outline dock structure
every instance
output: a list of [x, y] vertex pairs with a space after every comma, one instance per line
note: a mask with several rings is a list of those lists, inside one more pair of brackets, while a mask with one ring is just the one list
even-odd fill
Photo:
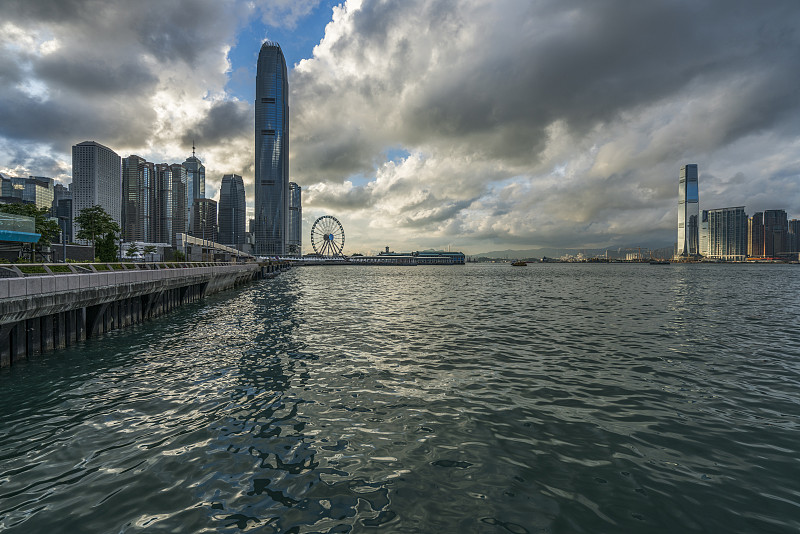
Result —
[[208, 295], [256, 280], [273, 277], [290, 267], [286, 262], [246, 263], [156, 263], [114, 264], [0, 265], [0, 367], [6, 367], [40, 353], [67, 347], [109, 331], [140, 323], [168, 312], [181, 305], [197, 301]]

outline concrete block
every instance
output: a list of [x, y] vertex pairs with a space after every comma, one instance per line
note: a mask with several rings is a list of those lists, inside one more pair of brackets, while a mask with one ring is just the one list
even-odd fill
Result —
[[93, 275], [86, 274], [76, 275], [78, 276], [79, 284], [79, 289], [86, 289], [92, 287], [92, 281]]
[[81, 275], [74, 274], [72, 275], [65, 275], [64, 277], [68, 282], [68, 288], [70, 291], [80, 289], [80, 279]]
[[42, 288], [41, 293], [55, 293], [55, 285], [56, 281], [54, 276], [42, 276], [41, 279]]
[[0, 299], [9, 297], [9, 288], [8, 279], [2, 278], [4, 279], [0, 279]]
[[55, 291], [59, 293], [63, 292], [68, 291], [69, 287], [69, 282], [66, 278], [67, 275], [59, 275], [54, 277], [55, 285]]
[[25, 278], [26, 282], [26, 293], [29, 295], [36, 294], [40, 294], [42, 291], [42, 282], [41, 277], [37, 276]]

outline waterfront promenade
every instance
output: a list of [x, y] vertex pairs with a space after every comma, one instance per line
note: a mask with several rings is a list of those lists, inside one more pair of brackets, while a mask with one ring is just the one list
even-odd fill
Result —
[[288, 264], [281, 262], [247, 263], [182, 262], [178, 263], [126, 263], [0, 265], [0, 367], [7, 367], [18, 361], [50, 350], [63, 348], [90, 337], [156, 317], [184, 304], [197, 301], [208, 295], [255, 280], [271, 277], [288, 268]]

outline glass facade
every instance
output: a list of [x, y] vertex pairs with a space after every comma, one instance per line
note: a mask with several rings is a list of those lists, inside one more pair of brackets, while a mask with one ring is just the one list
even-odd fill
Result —
[[758, 212], [748, 219], [748, 239], [747, 252], [749, 257], [764, 257], [764, 233], [763, 214], [762, 212]]
[[136, 155], [132, 155], [122, 160], [123, 222], [122, 226], [124, 241], [129, 242], [137, 241], [146, 242], [156, 242], [157, 210], [155, 178], [155, 165]]
[[187, 158], [183, 164], [187, 172], [187, 215], [190, 227], [192, 223], [192, 217], [191, 208], [195, 199], [205, 198], [205, 168], [200, 160], [193, 154], [191, 157]]
[[245, 242], [246, 210], [245, 190], [242, 176], [233, 174], [223, 176], [220, 192], [220, 198], [218, 210], [219, 242], [239, 249]]
[[203, 199], [194, 199], [192, 206], [193, 216], [193, 223], [191, 235], [198, 238], [209, 241], [218, 242], [217, 227], [217, 202], [211, 199]]
[[294, 256], [298, 256], [302, 255], [302, 215], [301, 192], [301, 186], [291, 181], [289, 185], [290, 196], [289, 209], [288, 234], [288, 243], [287, 254]]
[[262, 256], [284, 255], [286, 250], [289, 197], [288, 149], [289, 129], [288, 80], [285, 58], [279, 44], [268, 41], [261, 46], [257, 66], [255, 114], [255, 254]]
[[678, 219], [677, 256], [694, 256], [699, 254], [699, 202], [698, 169], [696, 164], [688, 164], [681, 167], [679, 178], [679, 198]]
[[763, 212], [764, 222], [764, 257], [777, 257], [787, 252], [788, 222], [787, 214], [785, 210], [766, 210]]
[[189, 227], [188, 225], [190, 205], [187, 201], [188, 197], [188, 189], [187, 185], [188, 177], [187, 169], [181, 164], [172, 164], [170, 167], [172, 183], [172, 214], [173, 212], [172, 223], [173, 232], [170, 243], [174, 246], [177, 242], [177, 234], [188, 234]]
[[171, 243], [173, 236], [173, 212], [172, 181], [171, 170], [168, 164], [163, 163], [156, 165], [156, 212], [154, 218], [156, 222], [156, 229], [154, 237], [154, 241], [160, 243]]
[[[83, 209], [96, 205], [103, 207], [113, 220], [122, 226], [121, 158], [113, 150], [93, 141], [88, 141], [72, 146], [72, 167], [73, 179], [71, 189], [73, 196], [73, 220]], [[74, 224], [74, 235], [78, 236], [79, 226]]]

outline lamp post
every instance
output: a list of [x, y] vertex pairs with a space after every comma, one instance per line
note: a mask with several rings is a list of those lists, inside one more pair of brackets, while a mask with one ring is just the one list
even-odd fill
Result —
[[67, 234], [66, 230], [68, 217], [64, 216], [58, 216], [59, 222], [63, 221], [64, 223], [62, 228], [60, 224], [61, 231], [62, 251], [62, 263], [66, 263], [66, 244]]

